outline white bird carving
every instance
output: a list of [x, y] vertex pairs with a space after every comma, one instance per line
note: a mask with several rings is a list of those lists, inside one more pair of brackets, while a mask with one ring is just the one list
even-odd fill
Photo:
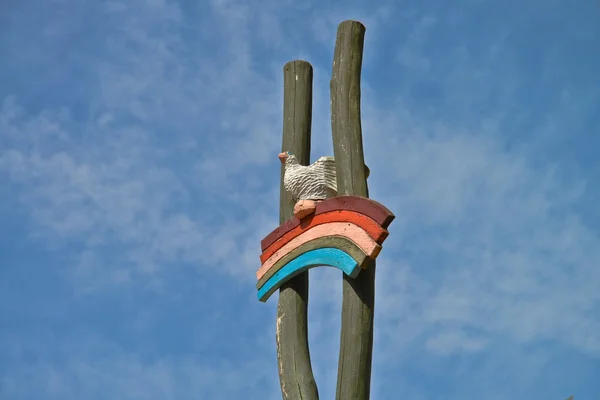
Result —
[[[306, 166], [301, 165], [293, 154], [287, 151], [279, 154], [278, 156], [281, 162], [285, 164], [284, 175], [284, 186], [286, 190], [291, 193], [294, 201], [298, 202], [295, 211], [296, 216], [307, 215], [306, 213], [300, 214], [298, 206], [302, 204], [301, 209], [314, 210], [314, 202], [326, 199], [337, 195], [337, 186], [335, 160], [334, 157], [328, 156], [321, 157], [317, 161], [310, 165]], [[365, 172], [367, 178], [369, 174], [369, 169], [365, 165]]]

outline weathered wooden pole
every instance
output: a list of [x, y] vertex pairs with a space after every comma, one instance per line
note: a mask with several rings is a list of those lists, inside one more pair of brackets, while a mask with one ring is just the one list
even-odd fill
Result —
[[[308, 301], [308, 270], [296, 276], [284, 284], [280, 289], [277, 314], [276, 336], [279, 378], [283, 399], [304, 400], [318, 400], [318, 390], [312, 371], [308, 341], [308, 330], [307, 311]], [[284, 95], [282, 151], [289, 151], [295, 154], [300, 164], [308, 166], [310, 159], [310, 146], [311, 136], [313, 68], [307, 61], [296, 60], [287, 63], [284, 67]], [[294, 216], [293, 211], [294, 203], [289, 192], [285, 190], [283, 182], [285, 168], [282, 164], [281, 173], [280, 200], [280, 224]]]
[[[364, 39], [366, 27], [358, 21], [344, 21], [338, 27], [334, 55], [332, 76], [330, 84], [331, 96], [331, 113], [333, 144], [336, 167], [338, 196], [348, 195], [368, 197], [362, 139], [360, 104], [361, 91], [360, 86]], [[363, 271], [354, 279], [343, 273], [343, 292], [340, 346], [336, 400], [369, 400], [372, 357], [375, 282], [375, 261], [371, 266]]]

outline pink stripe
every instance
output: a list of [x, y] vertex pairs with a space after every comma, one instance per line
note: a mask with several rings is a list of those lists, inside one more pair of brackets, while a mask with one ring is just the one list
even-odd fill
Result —
[[372, 256], [378, 245], [368, 234], [368, 233], [356, 224], [345, 222], [334, 222], [325, 224], [318, 225], [304, 232], [287, 243], [272, 255], [265, 261], [257, 272], [257, 279], [261, 279], [264, 274], [280, 259], [288, 253], [305, 243], [318, 238], [333, 235], [346, 237], [356, 244], [368, 256]]

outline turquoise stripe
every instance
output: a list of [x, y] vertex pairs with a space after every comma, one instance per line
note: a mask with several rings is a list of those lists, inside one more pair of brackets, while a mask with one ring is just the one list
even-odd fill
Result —
[[270, 296], [286, 282], [300, 273], [316, 266], [329, 266], [337, 268], [353, 278], [357, 276], [360, 271], [358, 264], [347, 252], [336, 248], [320, 248], [305, 253], [290, 261], [286, 264], [270, 278], [265, 283], [258, 292], [258, 298], [261, 302], [265, 302]]

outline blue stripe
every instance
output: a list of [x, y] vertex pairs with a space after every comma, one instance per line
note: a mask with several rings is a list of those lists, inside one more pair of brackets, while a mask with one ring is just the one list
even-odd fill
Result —
[[297, 257], [286, 264], [270, 278], [265, 283], [258, 292], [258, 298], [261, 302], [265, 302], [270, 296], [286, 282], [300, 273], [316, 266], [329, 266], [337, 268], [353, 278], [357, 276], [360, 271], [358, 264], [347, 252], [336, 248], [321, 248], [309, 251]]

